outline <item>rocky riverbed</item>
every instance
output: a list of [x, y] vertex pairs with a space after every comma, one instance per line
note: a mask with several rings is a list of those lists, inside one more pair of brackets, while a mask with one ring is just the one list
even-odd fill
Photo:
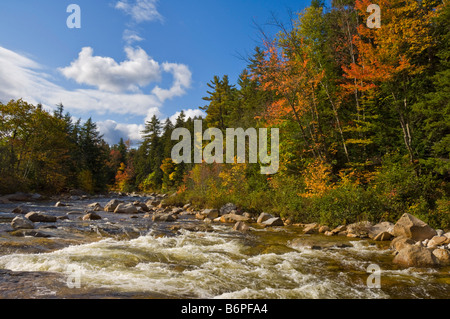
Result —
[[[413, 216], [405, 215], [394, 225], [386, 222], [374, 225], [364, 222], [332, 228], [316, 224], [293, 224], [289, 221], [264, 213], [256, 216], [241, 211], [231, 203], [219, 209], [196, 210], [188, 204], [183, 207], [171, 207], [164, 203], [165, 194], [96, 196], [76, 195], [44, 199], [41, 195], [16, 194], [0, 199], [0, 298], [263, 298], [447, 298], [450, 294], [450, 263], [447, 263], [449, 234], [441, 230], [435, 230]], [[369, 287], [369, 266], [375, 264], [380, 268], [381, 288]]]

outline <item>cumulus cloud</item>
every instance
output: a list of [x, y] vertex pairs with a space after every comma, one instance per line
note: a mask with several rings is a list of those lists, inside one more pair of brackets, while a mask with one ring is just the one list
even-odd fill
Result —
[[161, 102], [171, 98], [184, 95], [186, 92], [185, 90], [189, 88], [191, 84], [192, 74], [188, 67], [182, 64], [168, 63], [167, 62], [162, 65], [164, 71], [172, 73], [174, 79], [172, 87], [169, 89], [163, 89], [158, 86], [155, 87], [152, 91], [153, 94], [158, 97]]
[[160, 81], [161, 77], [161, 71], [159, 63], [149, 57], [143, 49], [139, 48], [134, 49], [126, 46], [125, 50], [128, 60], [118, 63], [110, 57], [93, 56], [93, 49], [90, 47], [84, 47], [79, 54], [78, 58], [67, 67], [58, 69], [66, 78], [75, 80], [78, 84], [85, 84], [97, 87], [100, 90], [114, 92], [121, 92], [128, 91], [137, 92], [140, 87], [144, 87], [153, 82]]
[[135, 0], [131, 1], [127, 0], [121, 0], [116, 3], [115, 8], [122, 11], [131, 16], [133, 20], [137, 23], [153, 21], [157, 20], [162, 21], [163, 19], [156, 7], [158, 0]]
[[118, 123], [112, 120], [103, 121], [97, 122], [97, 127], [99, 132], [103, 135], [103, 139], [110, 144], [117, 144], [122, 137], [125, 140], [130, 140], [132, 145], [136, 146], [140, 142], [142, 138], [141, 133], [144, 129], [144, 125], [132, 124], [128, 124]]
[[[12, 99], [22, 98], [28, 102], [35, 104], [40, 103], [48, 110], [54, 109], [55, 104], [62, 102], [70, 113], [76, 112], [80, 114], [121, 115], [142, 116], [143, 120], [150, 120], [153, 115], [162, 118], [163, 99], [171, 97], [167, 95], [163, 96], [154, 94], [113, 92], [93, 89], [83, 89], [69, 90], [55, 83], [55, 79], [46, 72], [44, 67], [22, 54], [17, 53], [0, 46], [0, 101], [6, 103]], [[139, 125], [114, 123], [110, 122], [101, 123], [102, 132], [109, 141], [115, 143], [115, 136], [121, 134], [123, 138], [138, 139]], [[167, 89], [174, 94], [181, 94], [181, 90], [185, 89], [191, 81], [187, 67], [164, 63], [161, 72], [169, 70], [174, 74], [174, 89]]]

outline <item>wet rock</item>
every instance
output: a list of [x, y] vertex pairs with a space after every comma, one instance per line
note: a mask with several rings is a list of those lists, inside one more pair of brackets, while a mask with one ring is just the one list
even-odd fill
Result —
[[148, 206], [144, 203], [137, 201], [135, 201], [134, 203], [133, 201], [133, 205], [137, 207], [140, 210], [144, 212], [149, 212], [150, 210]]
[[67, 214], [67, 216], [76, 215], [82, 215], [83, 213], [79, 211], [69, 211], [71, 212], [67, 212], [66, 216]]
[[264, 213], [264, 212], [260, 214], [257, 220], [258, 225], [259, 224], [263, 224], [262, 223], [267, 220], [276, 217], [270, 214], [266, 213]]
[[331, 231], [334, 235], [336, 235], [342, 232], [346, 231], [347, 226], [345, 225], [341, 225], [337, 227]]
[[28, 208], [24, 206], [19, 206], [12, 210], [13, 215], [14, 214], [19, 214], [24, 215], [30, 212]]
[[263, 222], [262, 225], [270, 227], [280, 226], [284, 226], [284, 224], [280, 217], [273, 217], [275, 218], [271, 218]]
[[390, 246], [392, 249], [398, 252], [398, 251], [402, 250], [402, 249], [415, 244], [415, 241], [409, 238], [403, 237], [397, 237], [391, 242]]
[[323, 233], [323, 234], [331, 230], [330, 229], [328, 226], [320, 226], [318, 231], [320, 232], [318, 233]]
[[410, 238], [417, 241], [418, 240], [430, 239], [437, 235], [436, 231], [427, 224], [421, 220], [409, 214], [405, 213], [397, 222], [394, 227], [393, 231], [393, 235], [397, 237], [403, 236], [404, 237]]
[[88, 204], [88, 208], [92, 209], [94, 211], [103, 211], [104, 209], [101, 205], [100, 203], [96, 202], [97, 203], [93, 203], [89, 205]]
[[291, 246], [294, 248], [305, 248], [315, 250], [331, 249], [336, 248], [344, 248], [353, 247], [350, 243], [340, 242], [333, 242], [325, 241], [313, 240], [301, 238], [297, 238], [291, 241]]
[[169, 227], [170, 230], [175, 231], [186, 230], [192, 232], [212, 232], [214, 229], [210, 226], [206, 224], [199, 225], [193, 224], [183, 224], [181, 225], [176, 225]]
[[445, 244], [448, 238], [444, 236], [436, 236], [434, 237], [428, 241], [427, 246], [429, 248], [437, 247], [437, 246]]
[[30, 221], [35, 222], [49, 223], [53, 223], [57, 222], [57, 218], [54, 216], [46, 215], [39, 212], [31, 212], [27, 214], [24, 216], [30, 220]]
[[55, 205], [55, 207], [64, 207], [71, 206], [71, 205], [60, 202], [57, 202]]
[[90, 212], [83, 216], [82, 220], [86, 221], [87, 220], [92, 220], [90, 221], [99, 220], [103, 219], [100, 217], [102, 216], [100, 216], [94, 212]]
[[118, 205], [114, 211], [115, 214], [136, 214], [138, 213], [138, 209], [132, 204], [124, 204], [122, 203]]
[[250, 219], [241, 215], [231, 214], [227, 214], [220, 217], [220, 222], [225, 223], [235, 223], [240, 221], [244, 222], [248, 222], [249, 220]]
[[350, 237], [349, 234], [353, 234], [355, 238], [365, 238], [369, 237], [369, 234], [372, 228], [372, 224], [370, 222], [366, 221], [361, 221], [363, 222], [359, 222], [348, 225], [346, 230], [347, 232], [347, 236]]
[[393, 236], [393, 232], [394, 224], [390, 222], [382, 222], [373, 226], [368, 229], [368, 234], [371, 239], [373, 239], [382, 233], [388, 233], [384, 235], [385, 237], [389, 237], [388, 236], [387, 234], [390, 234], [392, 238]]
[[113, 199], [105, 205], [104, 210], [104, 211], [109, 212], [114, 212], [118, 205], [122, 203], [124, 203], [115, 199]]
[[392, 239], [393, 237], [391, 233], [386, 231], [384, 231], [379, 233], [372, 239], [375, 241], [388, 241]]
[[247, 223], [240, 221], [234, 225], [233, 230], [243, 232], [248, 232], [250, 229], [249, 225]]
[[235, 214], [237, 214], [237, 207], [235, 204], [231, 203], [228, 203], [221, 207], [219, 211], [221, 217], [222, 216], [228, 214], [229, 214], [233, 211], [236, 211]]
[[434, 249], [432, 253], [436, 258], [441, 266], [450, 266], [450, 253], [448, 250], [444, 249]]
[[208, 218], [212, 220], [219, 217], [219, 211], [216, 209], [206, 209], [201, 212], [199, 212], [196, 214], [196, 218], [202, 220], [206, 218]]
[[327, 231], [323, 234], [326, 236], [333, 236], [336, 234], [331, 231]]
[[439, 264], [438, 260], [432, 252], [426, 248], [413, 245], [408, 245], [408, 246], [400, 250], [394, 258], [393, 263], [406, 267], [434, 267]]
[[33, 229], [19, 229], [11, 233], [12, 236], [21, 237], [28, 237], [45, 238], [49, 238], [53, 237], [50, 233]]
[[313, 224], [309, 224], [305, 225], [304, 229], [303, 230], [304, 234], [313, 234], [318, 232], [319, 226], [317, 223], [311, 223]]
[[11, 223], [11, 227], [16, 230], [21, 229], [34, 229], [35, 227], [33, 222], [26, 218], [19, 216], [18, 216], [14, 218]]
[[175, 216], [169, 213], [165, 213], [167, 214], [154, 214], [152, 217], [152, 221], [157, 222], [173, 222], [177, 220]]

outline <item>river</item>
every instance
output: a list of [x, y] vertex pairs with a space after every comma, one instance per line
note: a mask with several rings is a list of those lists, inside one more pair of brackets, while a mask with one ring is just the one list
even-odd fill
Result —
[[[68, 220], [58, 221], [54, 227], [42, 229], [53, 234], [48, 238], [20, 237], [14, 238], [10, 234], [9, 224], [0, 224], [0, 270], [0, 298], [115, 298], [252, 299], [312, 299], [321, 298], [345, 299], [362, 298], [367, 299], [406, 298], [447, 298], [450, 294], [450, 268], [424, 269], [404, 269], [392, 264], [392, 252], [386, 248], [386, 244], [366, 240], [303, 234], [300, 228], [295, 227], [253, 228], [247, 233], [234, 232], [231, 225], [213, 223], [208, 231], [192, 231], [183, 229], [183, 224], [198, 225], [202, 223], [189, 216], [174, 223], [156, 223], [142, 217], [131, 219], [127, 216], [106, 216], [100, 223], [125, 230], [130, 227], [139, 233], [129, 236], [103, 236], [93, 221], [85, 222], [73, 217]], [[54, 208], [54, 202], [27, 203], [28, 207], [59, 216], [86, 206], [93, 202], [100, 202], [103, 206], [110, 198], [70, 202], [71, 207]], [[368, 283], [368, 266], [373, 264], [379, 266], [381, 288], [369, 288]], [[8, 212], [18, 204], [2, 204], [0, 211]], [[78, 232], [62, 232], [70, 228]]]

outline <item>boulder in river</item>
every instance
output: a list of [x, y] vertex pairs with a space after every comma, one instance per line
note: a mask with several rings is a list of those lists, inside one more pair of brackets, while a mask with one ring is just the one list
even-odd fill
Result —
[[[347, 226], [347, 236], [357, 238], [365, 238], [369, 237], [369, 234], [372, 228], [372, 224], [368, 221], [362, 221], [360, 222], [354, 223]], [[350, 235], [348, 234], [352, 235], [354, 236], [348, 236]]]
[[375, 241], [389, 241], [393, 237], [391, 233], [386, 231], [384, 231], [379, 233], [372, 239]]
[[244, 222], [240, 221], [238, 222], [234, 225], [233, 230], [243, 232], [248, 232], [250, 229], [248, 224]]
[[91, 212], [87, 213], [87, 214], [83, 216], [82, 220], [100, 220], [102, 219], [101, 216], [100, 216], [94, 212]]
[[14, 218], [11, 223], [12, 228], [16, 230], [21, 229], [34, 229], [35, 227], [33, 222], [26, 218], [19, 216], [18, 216]]
[[220, 208], [219, 212], [221, 217], [222, 216], [228, 214], [229, 214], [233, 211], [237, 211], [237, 206], [235, 204], [231, 203], [228, 203], [226, 204]]
[[400, 250], [394, 258], [393, 263], [406, 267], [434, 267], [439, 265], [439, 262], [435, 255], [427, 248], [421, 247], [414, 245], [409, 245], [404, 248]]
[[240, 221], [247, 222], [250, 220], [250, 219], [241, 215], [231, 214], [227, 214], [220, 217], [220, 222], [225, 223], [235, 223]]
[[219, 211], [216, 209], [206, 209], [202, 211], [197, 213], [196, 216], [196, 218], [202, 220], [206, 218], [208, 218], [212, 220], [218, 217], [219, 217]]
[[260, 214], [257, 220], [258, 225], [259, 224], [263, 224], [262, 223], [267, 220], [276, 217], [270, 214], [266, 213], [264, 213], [264, 212]]
[[118, 205], [122, 203], [124, 203], [115, 199], [113, 199], [106, 204], [104, 208], [104, 211], [109, 212], [114, 212]]
[[280, 217], [273, 217], [275, 218], [271, 218], [263, 222], [262, 225], [271, 227], [278, 226], [284, 226], [284, 224]]
[[136, 214], [138, 213], [138, 209], [132, 204], [125, 204], [121, 203], [123, 204], [119, 204], [114, 211], [115, 214]]
[[391, 243], [390, 245], [392, 249], [398, 252], [399, 251], [408, 246], [416, 244], [415, 243], [415, 241], [409, 238], [403, 237], [396, 237]]
[[426, 239], [430, 239], [437, 235], [436, 231], [427, 224], [421, 220], [412, 215], [405, 213], [397, 222], [394, 227], [393, 231], [393, 235], [397, 237], [403, 236], [404, 237], [410, 238], [417, 241], [419, 240], [421, 241]]
[[387, 233], [383, 236], [388, 237], [390, 237], [386, 234], [390, 234], [392, 238], [393, 236], [393, 232], [394, 224], [390, 222], [382, 222], [373, 226], [368, 229], [368, 236], [372, 239], [373, 239], [383, 233]]
[[104, 209], [101, 205], [100, 203], [96, 202], [97, 203], [93, 203], [89, 205], [88, 204], [88, 208], [90, 208], [94, 211], [103, 211]]
[[152, 221], [157, 222], [173, 222], [177, 220], [177, 219], [173, 214], [169, 213], [164, 213], [166, 214], [154, 214], [152, 217]]
[[434, 249], [432, 253], [436, 258], [441, 266], [450, 266], [450, 253], [448, 250], [444, 249]]
[[57, 222], [57, 217], [48, 215], [38, 212], [31, 212], [27, 214], [24, 216], [30, 220], [30, 221], [35, 222], [49, 223], [53, 223]]
[[444, 236], [434, 236], [433, 238], [428, 241], [427, 246], [429, 248], [437, 247], [437, 246], [445, 244], [448, 238]]
[[319, 226], [317, 223], [306, 224], [303, 230], [304, 234], [313, 234], [318, 232]]

